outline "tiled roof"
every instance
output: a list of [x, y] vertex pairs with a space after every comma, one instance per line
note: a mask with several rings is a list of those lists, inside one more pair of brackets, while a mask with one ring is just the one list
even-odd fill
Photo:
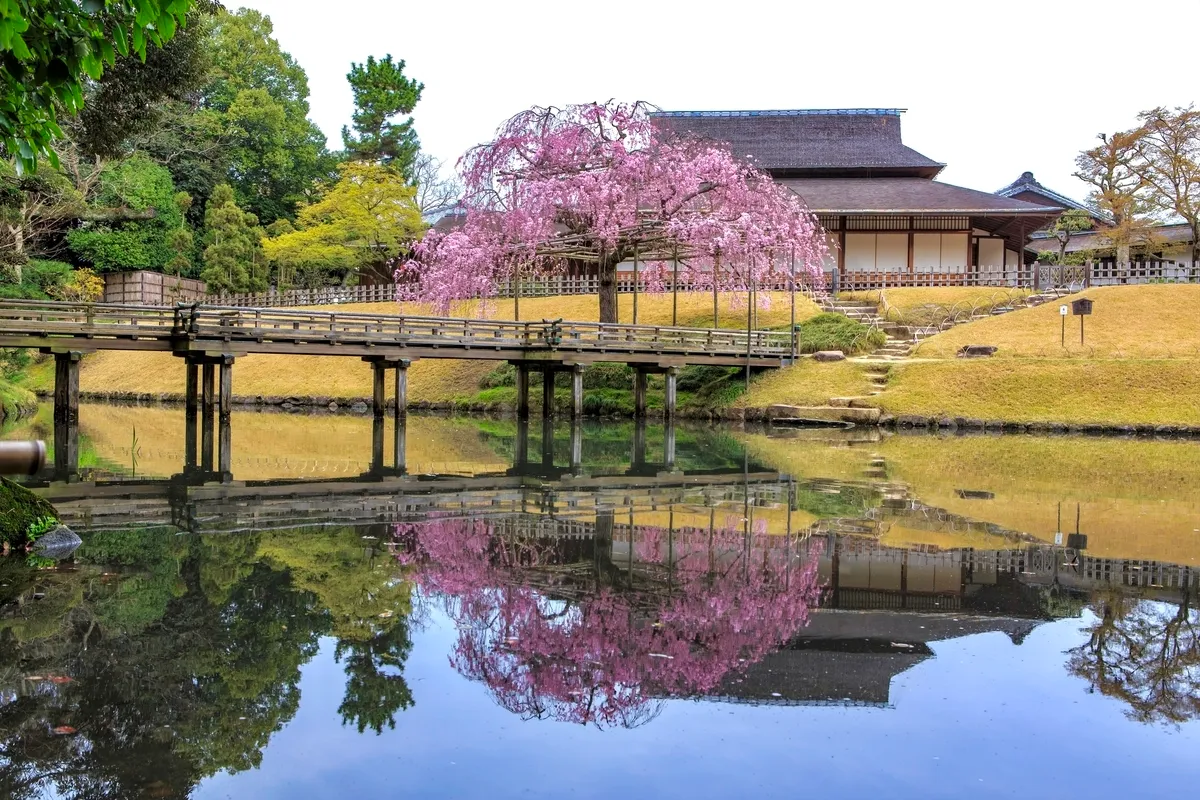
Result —
[[901, 139], [900, 109], [823, 109], [815, 110], [672, 112], [660, 112], [653, 115], [657, 123], [677, 132], [728, 143], [735, 155], [752, 160], [759, 167], [780, 175], [809, 172], [854, 171], [859, 173], [885, 171], [891, 174], [907, 174], [932, 177], [945, 166], [904, 145]]
[[922, 178], [900, 177], [896, 178], [832, 178], [786, 179], [778, 182], [799, 194], [814, 213], [862, 213], [1007, 215], [1011, 214], [1054, 217], [1063, 209], [1057, 207], [1037, 205], [1023, 201]]
[[1002, 189], [998, 190], [995, 194], [1006, 197], [1014, 197], [1024, 192], [1034, 193], [1043, 196], [1055, 204], [1065, 209], [1076, 209], [1085, 211], [1094, 216], [1093, 212], [1081, 203], [1054, 191], [1041, 184], [1036, 180], [1031, 172], [1026, 171], [1018, 179]]

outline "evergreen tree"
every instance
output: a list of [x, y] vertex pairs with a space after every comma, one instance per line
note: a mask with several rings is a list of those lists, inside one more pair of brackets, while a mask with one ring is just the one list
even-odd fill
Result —
[[404, 76], [405, 61], [394, 61], [390, 54], [378, 61], [371, 55], [364, 64], [353, 64], [347, 76], [354, 94], [356, 107], [353, 117], [353, 134], [349, 128], [343, 128], [343, 140], [347, 151], [356, 159], [392, 167], [408, 181], [413, 180], [414, 164], [419, 152], [419, 143], [411, 117], [399, 122], [392, 120], [398, 115], [411, 113], [420, 99], [424, 85]]
[[201, 277], [208, 285], [209, 291], [221, 293], [265, 290], [266, 283], [261, 252], [261, 230], [255, 215], [244, 211], [236, 204], [232, 188], [227, 184], [220, 184], [214, 190], [207, 204], [205, 215], [205, 245]]

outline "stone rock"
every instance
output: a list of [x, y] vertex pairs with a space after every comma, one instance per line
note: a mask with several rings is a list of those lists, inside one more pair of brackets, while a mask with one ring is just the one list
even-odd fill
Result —
[[328, 410], [333, 411], [337, 411], [339, 408], [338, 402], [330, 401], [327, 406]]
[[360, 401], [354, 402], [351, 406], [351, 410], [356, 413], [362, 414], [367, 412], [370, 410], [368, 405], [365, 402]]
[[61, 524], [42, 536], [34, 543], [33, 552], [37, 555], [56, 560], [63, 560], [82, 544], [81, 538], [66, 526]]
[[960, 418], [955, 419], [958, 428], [966, 430], [980, 431], [985, 429], [985, 424], [983, 420], [974, 418]]
[[976, 358], [991, 357], [997, 351], [997, 347], [984, 345], [965, 345], [957, 352], [957, 357], [962, 358]]
[[896, 419], [896, 424], [901, 427], [916, 427], [923, 428], [928, 426], [928, 418], [917, 415], [899, 415]]
[[846, 357], [844, 353], [840, 351], [819, 351], [813, 354], [814, 360], [820, 362], [831, 362], [842, 361], [846, 359]]

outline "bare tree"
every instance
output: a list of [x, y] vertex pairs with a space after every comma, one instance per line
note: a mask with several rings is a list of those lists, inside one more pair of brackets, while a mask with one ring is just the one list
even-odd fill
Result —
[[1180, 218], [1190, 227], [1192, 244], [1191, 260], [1193, 265], [1200, 261], [1200, 112], [1191, 105], [1171, 110], [1160, 107], [1138, 114], [1142, 123], [1131, 145], [1133, 157], [1130, 162], [1130, 169], [1148, 189], [1151, 202], [1162, 212]]
[[442, 162], [430, 155], [421, 153], [414, 163], [414, 181], [417, 188], [416, 201], [418, 208], [422, 214], [451, 205], [463, 196], [463, 185], [456, 175], [445, 171]]

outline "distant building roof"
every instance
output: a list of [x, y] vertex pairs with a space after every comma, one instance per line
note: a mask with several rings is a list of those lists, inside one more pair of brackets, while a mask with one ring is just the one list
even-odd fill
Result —
[[1007, 186], [994, 193], [999, 196], [1024, 199], [1033, 202], [1050, 205], [1058, 206], [1064, 209], [1075, 209], [1084, 211], [1095, 218], [1099, 219], [1094, 212], [1081, 203], [1046, 187], [1035, 179], [1032, 172], [1026, 171], [1016, 180]]
[[786, 179], [779, 181], [802, 197], [812, 212], [824, 214], [884, 213], [907, 214], [1018, 215], [1052, 218], [1061, 213], [1061, 208], [1036, 204], [922, 178], [899, 177], [895, 178], [820, 178]]
[[665, 111], [652, 114], [657, 123], [677, 132], [728, 143], [735, 156], [747, 158], [776, 177], [808, 175], [891, 175], [932, 178], [945, 166], [904, 145], [901, 138], [900, 109], [812, 109], [805, 110], [719, 111]]

